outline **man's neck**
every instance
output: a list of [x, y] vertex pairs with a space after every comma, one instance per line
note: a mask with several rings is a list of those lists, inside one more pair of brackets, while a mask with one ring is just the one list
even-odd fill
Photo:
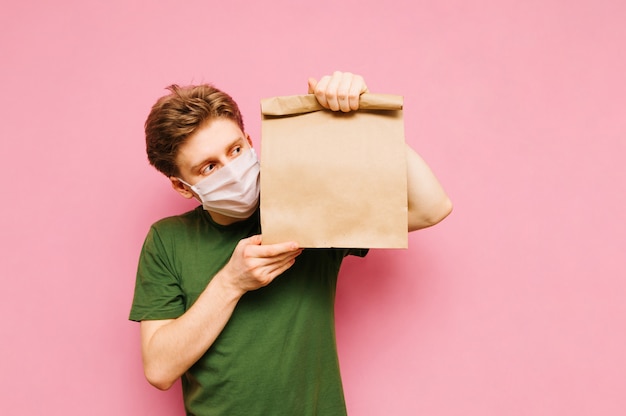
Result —
[[227, 226], [237, 222], [243, 221], [247, 219], [248, 218], [235, 218], [231, 217], [212, 211], [207, 210], [207, 211], [215, 223], [219, 224], [220, 225]]

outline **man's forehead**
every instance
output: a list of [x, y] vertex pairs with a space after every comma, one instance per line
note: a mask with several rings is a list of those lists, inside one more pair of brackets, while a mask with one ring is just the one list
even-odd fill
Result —
[[179, 147], [176, 157], [177, 164], [182, 168], [190, 168], [204, 161], [209, 158], [216, 158], [228, 152], [235, 145], [246, 143], [246, 136], [236, 123], [228, 119], [219, 119], [201, 126], [195, 133], [188, 137], [184, 144]]

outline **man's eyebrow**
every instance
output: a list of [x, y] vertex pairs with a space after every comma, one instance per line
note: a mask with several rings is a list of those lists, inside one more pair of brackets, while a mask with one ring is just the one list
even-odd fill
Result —
[[[205, 165], [205, 164], [213, 159], [213, 157], [209, 157], [193, 165], [190, 169], [193, 172], [199, 170], [201, 166]], [[225, 150], [227, 151], [234, 146], [239, 143], [242, 143], [244, 139], [242, 136], [239, 136], [230, 143], [225, 146]]]
[[200, 167], [204, 165], [211, 160], [211, 158], [207, 158], [207, 159], [201, 161], [191, 167], [190, 170], [191, 172], [195, 172], [200, 169]]

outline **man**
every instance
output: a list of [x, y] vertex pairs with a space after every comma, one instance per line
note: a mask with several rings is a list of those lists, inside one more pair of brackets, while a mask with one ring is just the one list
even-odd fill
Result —
[[[339, 371], [334, 332], [334, 301], [337, 276], [342, 260], [346, 255], [365, 255], [366, 250], [328, 249], [301, 249], [295, 242], [261, 245], [258, 205], [259, 166], [250, 136], [246, 134], [239, 109], [231, 97], [209, 85], [186, 87], [170, 86], [171, 93], [156, 102], [146, 122], [147, 153], [150, 163], [169, 178], [173, 188], [185, 198], [197, 198], [203, 205], [182, 215], [161, 220], [151, 227], [140, 256], [135, 293], [130, 319], [140, 322], [144, 370], [148, 381], [158, 389], [168, 389], [181, 376], [186, 410], [189, 415], [332, 415], [344, 415], [346, 411]], [[409, 212], [408, 226], [411, 231], [435, 224], [447, 216], [452, 204], [429, 168], [415, 152], [407, 147]], [[336, 72], [319, 80], [309, 79], [309, 92], [314, 93], [321, 105], [333, 111], [352, 111], [358, 109], [359, 95], [368, 90], [362, 77], [349, 73]]]

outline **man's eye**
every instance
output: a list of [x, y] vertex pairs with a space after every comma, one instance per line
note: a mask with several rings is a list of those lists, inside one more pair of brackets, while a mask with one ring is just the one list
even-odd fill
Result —
[[240, 146], [236, 146], [238, 147], [233, 148], [232, 153], [233, 155], [237, 155], [237, 154], [241, 153], [242, 149], [242, 147]]
[[210, 173], [215, 169], [216, 165], [212, 163], [210, 164], [209, 164], [202, 169], [202, 174], [204, 174], [205, 175]]

